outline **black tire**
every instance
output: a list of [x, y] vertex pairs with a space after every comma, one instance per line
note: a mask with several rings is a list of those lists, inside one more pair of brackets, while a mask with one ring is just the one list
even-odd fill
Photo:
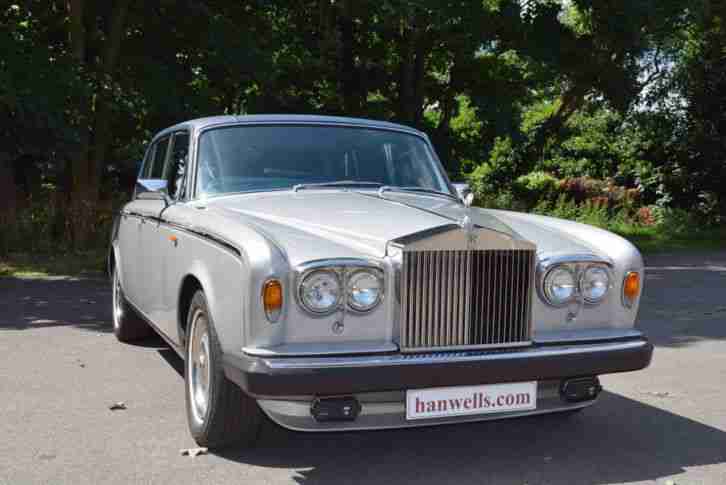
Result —
[[112, 317], [114, 333], [117, 339], [122, 342], [127, 343], [143, 339], [151, 336], [154, 332], [152, 328], [142, 319], [128, 303], [125, 299], [119, 275], [118, 270], [114, 268], [112, 280], [113, 287], [112, 308], [113, 313]]
[[[187, 334], [185, 356], [185, 391], [187, 418], [191, 434], [199, 446], [219, 449], [234, 445], [245, 447], [252, 446], [258, 438], [262, 421], [261, 411], [255, 400], [246, 394], [235, 384], [227, 379], [223, 371], [221, 347], [208, 308], [204, 293], [200, 290], [195, 293], [192, 299], [187, 317]], [[193, 382], [207, 382], [205, 405], [201, 406], [192, 391]], [[198, 364], [203, 354], [205, 364]], [[195, 361], [192, 355], [193, 351], [197, 357]], [[204, 345], [205, 332], [208, 337]], [[205, 386], [195, 385], [197, 389]], [[204, 375], [198, 378], [197, 373]]]

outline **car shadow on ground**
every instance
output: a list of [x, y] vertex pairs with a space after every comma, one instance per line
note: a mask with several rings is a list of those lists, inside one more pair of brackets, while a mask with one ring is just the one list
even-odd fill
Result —
[[31, 279], [3, 277], [0, 281], [0, 330], [29, 330], [49, 327], [68, 326], [92, 332], [112, 332], [111, 315], [111, 298], [110, 285], [103, 279], [60, 277], [35, 278]]
[[[574, 416], [552, 415], [494, 421], [399, 430], [335, 433], [305, 433], [290, 431], [269, 422], [265, 422], [258, 445], [252, 449], [234, 449], [214, 454], [228, 460], [253, 466], [296, 469], [295, 480], [301, 484], [381, 483], [456, 484], [507, 483], [573, 483], [590, 485], [650, 480], [680, 474], [690, 467], [726, 463], [726, 432], [639, 401], [605, 391], [597, 404]], [[183, 362], [171, 348], [157, 350], [183, 380]]]
[[378, 483], [387, 482], [427, 484], [544, 483], [602, 484], [649, 480], [682, 473], [686, 468], [726, 462], [726, 432], [616, 394], [605, 392], [599, 404], [574, 417], [556, 415], [438, 427], [345, 434], [304, 434], [287, 431], [275, 426], [267, 426], [258, 448], [248, 451], [229, 452], [220, 456], [237, 462], [267, 467], [298, 468], [297, 483], [340, 483], [343, 476], [356, 483]]

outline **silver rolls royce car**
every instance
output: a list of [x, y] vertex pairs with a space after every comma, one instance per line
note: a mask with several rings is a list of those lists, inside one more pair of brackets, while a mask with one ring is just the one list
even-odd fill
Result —
[[178, 124], [157, 134], [147, 148], [133, 199], [124, 206], [114, 226], [108, 264], [113, 283], [113, 322], [116, 338], [125, 343], [157, 331], [185, 360], [186, 411], [192, 436], [202, 447], [254, 442], [263, 416], [287, 428], [306, 431], [358, 430], [454, 423], [555, 412], [575, 412], [595, 402], [601, 389], [598, 375], [642, 369], [649, 365], [653, 348], [635, 324], [643, 278], [643, 263], [639, 252], [623, 238], [593, 227], [554, 218], [471, 207], [471, 196], [465, 187], [452, 185], [425, 133], [392, 123], [333, 116], [217, 116]]

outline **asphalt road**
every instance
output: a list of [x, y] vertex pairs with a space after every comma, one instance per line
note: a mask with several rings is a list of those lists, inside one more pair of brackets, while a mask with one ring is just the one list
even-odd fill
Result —
[[[24, 280], [0, 278], [0, 484], [69, 483], [280, 484], [284, 483], [551, 484], [600, 484], [625, 483], [726, 484], [726, 252], [695, 255], [665, 255], [648, 258], [647, 284], [639, 321], [657, 345], [653, 363], [646, 371], [603, 377], [605, 391], [597, 405], [572, 418], [543, 417], [407, 430], [317, 435], [290, 432], [269, 424], [257, 449], [193, 457], [180, 456], [180, 449], [195, 446], [186, 428], [180, 359], [157, 338], [136, 346], [117, 343], [110, 329], [110, 290], [105, 281], [62, 279]], [[108, 406], [123, 400], [126, 410], [111, 411]]]

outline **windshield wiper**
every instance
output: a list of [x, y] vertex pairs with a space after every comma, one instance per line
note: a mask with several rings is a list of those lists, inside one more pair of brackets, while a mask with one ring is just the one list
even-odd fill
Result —
[[298, 190], [310, 188], [329, 187], [338, 187], [342, 186], [357, 187], [383, 187], [383, 184], [376, 182], [365, 181], [345, 180], [340, 181], [317, 183], [307, 183], [294, 185], [292, 188], [293, 192], [297, 192]]
[[455, 200], [460, 201], [458, 197], [453, 195], [449, 193], [427, 188], [415, 186], [381, 186], [378, 191], [379, 195], [383, 196], [384, 192], [388, 191], [401, 192], [418, 192], [431, 194], [444, 196]]

